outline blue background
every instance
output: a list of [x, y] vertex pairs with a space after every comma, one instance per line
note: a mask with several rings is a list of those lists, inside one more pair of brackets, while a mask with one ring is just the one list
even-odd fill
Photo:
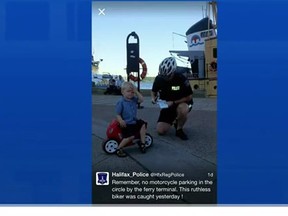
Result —
[[[0, 4], [0, 149], [0, 204], [91, 204], [91, 155], [91, 41], [91, 2], [87, 0], [62, 0], [14, 1], [2, 0]], [[237, 1], [219, 0], [218, 5], [218, 169], [218, 204], [288, 204], [288, 191], [287, 180], [288, 176], [287, 101], [287, 85], [288, 39], [286, 26], [288, 1]]]

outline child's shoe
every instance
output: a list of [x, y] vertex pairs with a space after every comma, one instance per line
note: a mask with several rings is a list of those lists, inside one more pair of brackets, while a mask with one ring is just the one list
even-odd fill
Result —
[[139, 146], [141, 152], [144, 153], [146, 152], [146, 145], [144, 143], [140, 143]]
[[119, 150], [118, 148], [116, 152], [117, 156], [121, 157], [125, 157], [128, 155], [123, 151], [124, 150], [120, 148]]

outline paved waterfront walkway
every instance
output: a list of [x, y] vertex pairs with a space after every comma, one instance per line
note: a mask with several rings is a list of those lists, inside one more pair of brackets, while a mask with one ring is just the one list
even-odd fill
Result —
[[[213, 178], [214, 184], [212, 193], [198, 193], [196, 197], [193, 193], [187, 193], [184, 200], [178, 203], [216, 203], [216, 197], [217, 146], [216, 139], [217, 130], [216, 126], [217, 122], [216, 116], [217, 106], [217, 99], [213, 98], [195, 98], [193, 108], [185, 125], [184, 130], [189, 137], [189, 141], [183, 141], [175, 136], [175, 129], [171, 128], [169, 132], [166, 136], [159, 136], [155, 131], [157, 121], [160, 109], [151, 103], [150, 97], [146, 96], [143, 104], [144, 109], [138, 109], [138, 116], [148, 122], [148, 131], [153, 136], [154, 142], [153, 146], [147, 150], [146, 154], [142, 154], [136, 146], [127, 147], [128, 158], [120, 158], [115, 155], [108, 155], [102, 149], [101, 144], [106, 137], [106, 129], [109, 123], [115, 116], [114, 110], [116, 102], [121, 96], [92, 95], [92, 143], [93, 153], [92, 157], [93, 163], [92, 173], [93, 177], [93, 194], [98, 193], [107, 193], [103, 188], [99, 189], [95, 184], [95, 172], [98, 171], [121, 172], [121, 171], [130, 172], [136, 171], [143, 172], [180, 172], [185, 173], [185, 178], [190, 179], [207, 179], [207, 173], [215, 173]], [[93, 196], [93, 203], [119, 203], [119, 201], [111, 200], [110, 196], [106, 197]]]

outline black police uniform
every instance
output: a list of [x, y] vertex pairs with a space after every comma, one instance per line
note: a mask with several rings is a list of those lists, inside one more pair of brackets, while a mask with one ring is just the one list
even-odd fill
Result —
[[[155, 92], [159, 92], [160, 94], [160, 99], [168, 101], [175, 101], [193, 94], [193, 92], [188, 79], [182, 74], [178, 73], [175, 73], [173, 78], [170, 80], [166, 80], [159, 76], [156, 77], [154, 82], [153, 84], [152, 91]], [[161, 110], [159, 117], [158, 122], [165, 122], [172, 125], [173, 122], [177, 116], [177, 108], [178, 104], [173, 104], [173, 105], [167, 108]], [[192, 109], [193, 100], [193, 98], [191, 101], [187, 102], [188, 106], [189, 104]]]

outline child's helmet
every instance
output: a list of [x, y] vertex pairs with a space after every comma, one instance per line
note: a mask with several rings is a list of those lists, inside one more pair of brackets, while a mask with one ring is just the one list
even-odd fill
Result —
[[175, 58], [171, 57], [167, 57], [169, 58], [166, 58], [160, 63], [159, 68], [159, 75], [165, 77], [169, 77], [176, 71], [177, 65]]

